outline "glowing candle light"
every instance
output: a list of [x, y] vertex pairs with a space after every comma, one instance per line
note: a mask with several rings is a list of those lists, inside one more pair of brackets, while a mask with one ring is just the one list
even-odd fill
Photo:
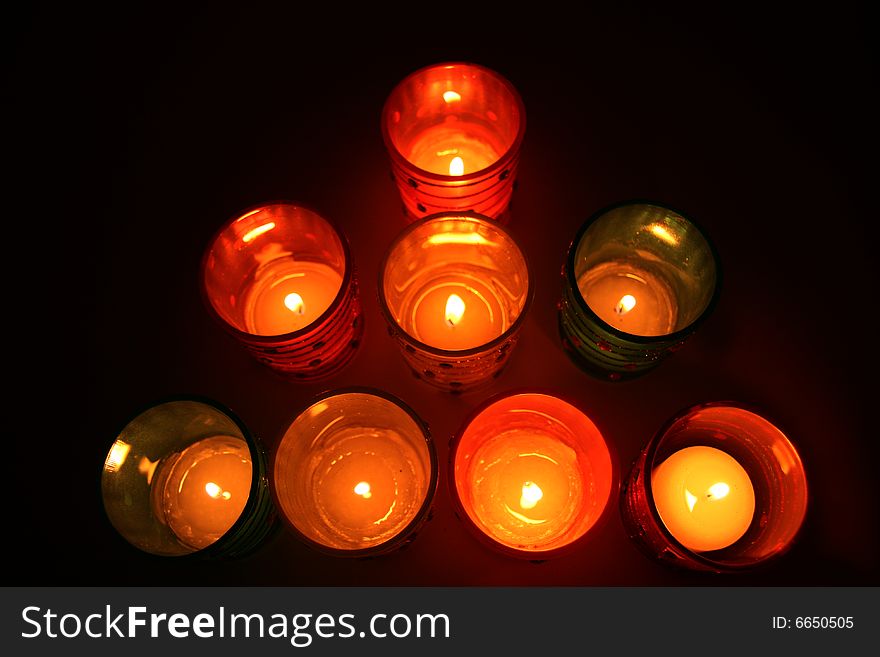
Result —
[[290, 424], [278, 446], [273, 473], [274, 486], [280, 509], [294, 530], [313, 547], [342, 556], [382, 552], [398, 547], [425, 517], [436, 485], [436, 456], [423, 424], [398, 400], [377, 391], [354, 389], [329, 393], [313, 403]]
[[291, 203], [281, 202], [257, 207], [228, 222], [209, 245], [202, 264], [202, 288], [209, 312], [259, 360], [282, 373], [303, 379], [319, 379], [335, 373], [351, 359], [362, 335], [361, 312], [347, 244], [330, 223], [313, 211]]
[[628, 535], [648, 555], [678, 567], [717, 572], [732, 572], [747, 569], [779, 556], [791, 546], [803, 522], [807, 505], [807, 485], [804, 470], [794, 446], [778, 428], [756, 412], [728, 403], [714, 402], [687, 408], [667, 423], [646, 446], [633, 465], [621, 499], [621, 517]]
[[651, 475], [653, 494], [658, 513], [669, 531], [686, 547], [698, 553], [728, 547], [744, 535], [754, 517], [755, 492], [748, 474], [734, 458], [719, 449], [703, 446], [692, 446], [676, 452], [656, 467]]
[[559, 307], [559, 327], [564, 347], [571, 358], [586, 371], [609, 380], [632, 378], [648, 371], [683, 344], [709, 312], [717, 297], [718, 264], [712, 246], [697, 227], [678, 212], [655, 204], [635, 202], [621, 204], [599, 212], [583, 225], [572, 243], [563, 270], [563, 297]]
[[460, 389], [484, 383], [503, 366], [531, 296], [531, 281], [522, 251], [496, 222], [475, 213], [435, 214], [410, 225], [393, 243], [384, 260], [380, 273], [380, 303], [392, 334], [400, 340], [403, 354], [418, 375], [433, 384], [448, 389]]
[[216, 436], [197, 441], [182, 451], [165, 457], [157, 468], [153, 490], [157, 498], [156, 503], [162, 507], [168, 526], [183, 543], [196, 549], [201, 549], [213, 543], [229, 530], [241, 514], [249, 496], [252, 477], [252, 464], [248, 447], [245, 441], [231, 436]]
[[184, 399], [156, 404], [130, 421], [113, 444], [105, 461], [101, 483], [105, 509], [114, 527], [133, 545], [152, 554], [172, 556], [184, 555], [209, 549], [218, 555], [233, 556], [250, 553], [275, 527], [274, 512], [266, 482], [265, 455], [261, 446], [229, 412], [212, 403]]
[[413, 219], [442, 211], [473, 211], [497, 218], [502, 216], [510, 200], [525, 127], [525, 110], [519, 95], [510, 83], [493, 71], [472, 64], [452, 63], [427, 67], [407, 77], [390, 93], [382, 113], [382, 132], [392, 165], [392, 170], [407, 212]]
[[480, 537], [489, 539], [493, 546], [529, 558], [556, 554], [585, 535], [602, 514], [611, 492], [613, 475], [610, 455], [600, 432], [584, 414], [563, 400], [537, 393], [524, 393], [503, 398], [482, 408], [459, 434], [453, 446], [453, 479], [456, 501]]

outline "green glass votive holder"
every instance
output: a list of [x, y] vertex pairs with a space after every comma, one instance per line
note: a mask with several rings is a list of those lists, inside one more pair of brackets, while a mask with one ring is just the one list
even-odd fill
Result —
[[717, 300], [720, 284], [720, 266], [715, 249], [701, 229], [679, 211], [651, 202], [631, 201], [612, 206], [596, 213], [580, 228], [569, 249], [563, 269], [563, 295], [558, 307], [559, 330], [563, 345], [570, 358], [583, 370], [604, 380], [617, 381], [635, 378], [648, 372], [682, 346], [711, 311]]
[[155, 404], [134, 417], [120, 432], [108, 451], [102, 470], [101, 484], [104, 506], [111, 525], [132, 545], [152, 555], [180, 557], [190, 555], [230, 558], [248, 556], [278, 528], [277, 515], [269, 490], [267, 458], [263, 447], [230, 411], [207, 399], [177, 398]]

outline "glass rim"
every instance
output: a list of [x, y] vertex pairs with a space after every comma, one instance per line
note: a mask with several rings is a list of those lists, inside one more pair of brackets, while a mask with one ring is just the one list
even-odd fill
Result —
[[[409, 540], [411, 536], [429, 516], [436, 494], [439, 478], [439, 463], [435, 444], [428, 424], [404, 401], [392, 393], [371, 386], [349, 386], [325, 391], [310, 398], [284, 427], [280, 433], [280, 437], [269, 459], [269, 476], [271, 495], [279, 515], [286, 528], [290, 531], [301, 541], [316, 551], [332, 556], [354, 558], [379, 555], [392, 552]], [[287, 515], [284, 507], [280, 502], [276, 480], [276, 469], [278, 453], [291, 426], [311, 408], [322, 401], [348, 394], [361, 394], [378, 398], [391, 403], [406, 413], [415, 423], [422, 435], [429, 457], [430, 475], [421, 506], [408, 523], [396, 534], [387, 540], [369, 547], [353, 549], [335, 548], [316, 541], [300, 530]]]
[[[570, 286], [579, 309], [605, 330], [617, 337], [637, 344], [648, 345], [669, 341], [673, 342], [685, 339], [697, 329], [713, 311], [718, 302], [722, 281], [722, 269], [719, 255], [714, 245], [700, 225], [687, 214], [667, 204], [645, 199], [631, 199], [606, 206], [596, 211], [580, 226], [569, 247], [565, 262], [565, 282]], [[693, 321], [675, 332], [658, 335], [646, 336], [624, 332], [608, 323], [595, 313], [580, 293], [577, 280], [574, 272], [576, 253], [579, 245], [588, 230], [606, 214], [620, 208], [639, 205], [652, 206], [673, 212], [689, 223], [699, 234], [706, 244], [715, 266], [715, 282], [711, 296], [705, 307]]]
[[[486, 352], [499, 346], [516, 334], [524, 322], [535, 293], [535, 286], [528, 260], [524, 252], [510, 234], [497, 220], [482, 214], [471, 211], [460, 212], [452, 211], [444, 211], [429, 215], [410, 223], [396, 236], [382, 258], [378, 270], [378, 293], [380, 312], [386, 321], [397, 328], [413, 346], [435, 356], [451, 358], [464, 358]], [[418, 340], [402, 327], [393, 316], [386, 300], [384, 278], [389, 259], [397, 246], [413, 232], [424, 225], [443, 219], [465, 219], [470, 221], [487, 223], [506, 237], [519, 253], [525, 266], [527, 278], [527, 287], [523, 305], [515, 319], [505, 331], [483, 344], [460, 350], [450, 350], [438, 348]]]
[[[508, 79], [496, 71], [479, 64], [460, 60], [458, 61], [448, 61], [424, 66], [410, 73], [397, 83], [386, 98], [381, 113], [381, 130], [386, 149], [393, 161], [405, 168], [417, 171], [419, 176], [440, 183], [445, 183], [491, 177], [518, 152], [523, 142], [526, 128], [526, 113], [524, 103], [518, 91]], [[406, 83], [434, 69], [450, 68], [463, 67], [476, 69], [501, 83], [511, 95], [517, 108], [518, 116], [518, 124], [517, 133], [509, 148], [490, 165], [467, 175], [455, 176], [431, 172], [415, 165], [400, 152], [391, 136], [388, 124], [391, 99]]]
[[[494, 550], [522, 560], [538, 562], [567, 555], [579, 549], [596, 535], [598, 530], [605, 526], [613, 514], [611, 501], [619, 497], [621, 481], [618, 455], [616, 449], [599, 427], [572, 396], [541, 387], [522, 387], [499, 392], [491, 395], [469, 411], [451, 438], [449, 444], [447, 475], [446, 479], [454, 512], [480, 542]], [[455, 463], [462, 438], [474, 421], [493, 405], [511, 397], [529, 397], [531, 396], [548, 397], [566, 403], [587, 418], [596, 428], [609, 456], [611, 475], [609, 492], [602, 509], [595, 521], [583, 534], [567, 544], [552, 549], [531, 551], [518, 549], [497, 540], [482, 530], [465, 509], [458, 491], [455, 476]]]
[[225, 540], [240, 530], [242, 526], [254, 511], [258, 502], [260, 478], [258, 465], [261, 457], [265, 458], [265, 451], [262, 444], [235, 412], [224, 404], [212, 398], [196, 394], [180, 393], [163, 396], [152, 402], [141, 405], [129, 415], [127, 420], [120, 430], [116, 432], [117, 440], [132, 422], [148, 412], [159, 407], [181, 402], [191, 402], [201, 404], [221, 413], [236, 425], [248, 447], [251, 458], [251, 483], [247, 501], [239, 516], [229, 529], [212, 543], [203, 548], [177, 555], [163, 555], [150, 552], [130, 542], [127, 537], [118, 530], [109, 515], [103, 493], [103, 480], [106, 464], [106, 457], [102, 466], [100, 481], [102, 505], [106, 518], [117, 534], [129, 544], [147, 554], [178, 559], [223, 556]]
[[[810, 487], [808, 481], [807, 470], [800, 453], [790, 439], [788, 433], [781, 428], [778, 423], [768, 417], [764, 411], [753, 404], [729, 400], [717, 400], [697, 403], [682, 409], [665, 421], [652, 437], [644, 450], [645, 458], [639, 477], [644, 487], [647, 505], [653, 521], [661, 533], [671, 544], [697, 562], [711, 569], [732, 572], [751, 570], [768, 562], [772, 562], [790, 550], [803, 530], [808, 511], [811, 505]], [[683, 545], [668, 529], [657, 511], [652, 489], [650, 476], [658, 446], [669, 431], [676, 423], [699, 411], [710, 408], [728, 408], [743, 411], [757, 417], [776, 429], [785, 440], [802, 471], [805, 491], [804, 512], [799, 525], [789, 541], [780, 550], [752, 563], [738, 564], [708, 558]]]
[[[344, 233], [339, 227], [337, 223], [318, 212], [311, 206], [295, 201], [282, 199], [255, 204], [237, 213], [223, 223], [213, 234], [203, 252], [199, 268], [199, 281], [200, 295], [209, 314], [232, 335], [247, 341], [256, 340], [264, 344], [280, 344], [307, 336], [318, 326], [327, 321], [340, 307], [347, 293], [353, 278], [353, 262], [348, 241]], [[262, 335], [245, 331], [234, 326], [219, 313], [212, 302], [207, 289], [206, 279], [207, 263], [219, 238], [237, 221], [247, 215], [266, 208], [278, 206], [296, 208], [309, 212], [322, 220], [333, 230], [340, 242], [343, 254], [344, 270], [341, 285], [328, 308], [312, 322], [302, 328], [286, 333], [274, 335]]]

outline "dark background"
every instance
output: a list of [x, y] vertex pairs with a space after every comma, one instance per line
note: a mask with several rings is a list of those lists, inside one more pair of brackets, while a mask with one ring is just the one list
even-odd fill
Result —
[[[8, 214], [4, 217], [6, 438], [16, 446], [6, 464], [6, 583], [70, 585], [854, 585], [879, 583], [877, 470], [872, 381], [876, 360], [875, 210], [867, 195], [869, 154], [875, 152], [875, 70], [869, 62], [867, 20], [857, 6], [793, 13], [752, 9], [587, 10], [579, 17], [544, 2], [526, 14], [502, 3], [480, 11], [459, 4], [349, 10], [331, 3], [320, 13], [293, 2], [288, 10], [203, 11], [34, 9], [6, 20], [4, 95]], [[578, 552], [540, 565], [496, 555], [473, 538], [452, 513], [446, 478], [447, 441], [471, 409], [489, 394], [534, 385], [574, 399], [604, 432], [624, 475], [632, 459], [667, 418], [696, 402], [724, 399], [756, 404], [788, 433], [806, 461], [812, 500], [800, 541], [782, 560], [754, 573], [725, 577], [676, 573], [644, 557], [624, 535], [616, 508]], [[194, 392], [230, 406], [271, 449], [290, 420], [320, 391], [354, 384], [380, 387], [406, 400], [432, 427], [442, 466], [434, 518], [405, 551], [373, 560], [342, 560], [318, 555], [284, 532], [244, 562], [184, 562], [141, 554], [116, 535], [101, 509], [99, 478], [103, 459], [116, 434], [136, 410], [165, 395]], [[475, 61], [503, 73], [522, 94], [529, 118], [509, 230], [527, 251], [537, 292], [509, 368], [488, 393], [452, 398], [412, 379], [383, 327], [376, 299], [377, 268], [385, 249], [404, 223], [378, 126], [382, 103], [396, 83], [415, 68], [445, 60]], [[560, 267], [570, 239], [583, 221], [599, 207], [636, 196], [667, 203], [697, 218], [720, 251], [725, 278], [717, 309], [685, 348], [655, 371], [636, 382], [609, 385], [580, 372], [562, 353], [555, 323]], [[367, 329], [359, 354], [344, 372], [321, 385], [290, 384], [257, 365], [208, 317], [196, 286], [201, 251], [220, 224], [245, 207], [281, 197], [302, 201], [338, 222], [349, 238], [361, 282]]]

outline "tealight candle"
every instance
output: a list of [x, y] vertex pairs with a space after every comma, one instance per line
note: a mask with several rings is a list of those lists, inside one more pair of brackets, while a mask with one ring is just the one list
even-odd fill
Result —
[[361, 310], [348, 245], [339, 232], [325, 219], [310, 209], [286, 201], [256, 207], [229, 221], [213, 239], [205, 253], [202, 268], [202, 291], [209, 311], [258, 360], [283, 374], [302, 379], [326, 378], [345, 366], [353, 356], [362, 336]]
[[413, 73], [399, 83], [387, 99], [382, 114], [382, 134], [391, 160], [392, 172], [407, 212], [413, 219], [444, 211], [474, 211], [496, 218], [501, 217], [508, 205], [513, 191], [520, 148], [525, 130], [525, 111], [521, 98], [513, 86], [497, 73], [478, 65], [462, 63], [446, 63], [427, 67]]
[[225, 556], [240, 556], [253, 550], [274, 528], [275, 514], [267, 487], [265, 455], [259, 444], [239, 421], [215, 404], [197, 400], [181, 399], [154, 405], [130, 421], [115, 440], [105, 460], [102, 479], [104, 505], [111, 522], [124, 538], [140, 549], [158, 555], [177, 556], [195, 553]]
[[653, 203], [629, 202], [600, 211], [582, 226], [570, 247], [563, 271], [563, 297], [559, 307], [559, 327], [564, 347], [572, 359], [585, 370], [602, 378], [617, 380], [643, 375], [680, 347], [709, 313], [717, 298], [720, 274], [714, 249], [703, 233], [679, 212]]
[[293, 530], [308, 543], [319, 550], [340, 556], [366, 556], [390, 551], [409, 541], [428, 514], [437, 482], [437, 463], [434, 447], [424, 423], [398, 399], [378, 391], [359, 389], [330, 392], [314, 402], [288, 426], [278, 446], [272, 471], [273, 487], [279, 509]]
[[589, 418], [568, 402], [546, 394], [520, 393], [501, 398], [480, 408], [454, 440], [450, 457], [452, 486], [459, 515], [469, 522], [479, 536], [501, 551], [531, 559], [541, 559], [560, 554], [586, 535], [602, 515], [610, 496], [614, 479], [610, 453], [601, 433]]
[[621, 513], [629, 535], [649, 555], [681, 567], [719, 572], [742, 570], [778, 556], [790, 547], [803, 521], [807, 504], [806, 478], [798, 453], [785, 435], [765, 418], [745, 408], [725, 403], [711, 403], [692, 407], [671, 420], [648, 445], [636, 461], [621, 498]]
[[447, 213], [429, 216], [408, 226], [392, 244], [380, 268], [379, 279], [380, 306], [388, 323], [390, 334], [398, 340], [404, 356], [416, 376], [446, 390], [459, 391], [477, 386], [500, 374], [515, 343], [532, 294], [532, 283], [524, 256], [507, 232], [489, 218], [473, 213]]

